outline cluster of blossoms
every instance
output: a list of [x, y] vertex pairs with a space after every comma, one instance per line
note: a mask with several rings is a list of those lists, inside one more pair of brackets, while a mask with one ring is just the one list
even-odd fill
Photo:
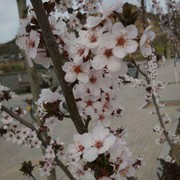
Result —
[[[161, 81], [157, 81], [157, 73], [158, 68], [156, 58], [157, 57], [153, 54], [152, 53], [150, 57], [149, 55], [150, 60], [147, 60], [146, 65], [146, 82], [147, 80], [146, 90], [148, 94], [146, 96], [146, 101], [152, 101], [154, 97], [160, 111], [160, 108], [164, 107], [164, 105], [160, 103], [159, 102], [159, 98], [158, 91], [164, 89], [164, 83]], [[173, 145], [179, 148], [180, 142], [180, 138], [178, 135], [172, 134], [166, 130], [166, 126], [165, 125], [170, 123], [171, 121], [170, 117], [165, 113], [162, 113], [162, 115], [159, 111], [161, 118], [160, 116], [162, 122], [159, 124], [163, 123], [164, 125], [162, 126], [156, 125], [153, 129], [154, 132], [159, 134], [160, 135], [167, 133], [169, 139]], [[155, 140], [155, 142], [157, 145], [162, 144], [168, 140], [164, 137], [160, 137]], [[161, 160], [162, 160], [169, 163], [175, 163], [175, 160], [171, 157], [169, 155], [166, 157], [161, 158]], [[157, 110], [156, 113], [153, 112], [153, 114], [157, 114]]]
[[[38, 138], [36, 132], [33, 131], [29, 128], [25, 127], [20, 123], [16, 121], [15, 121], [13, 117], [7, 113], [2, 109], [1, 116], [0, 120], [2, 125], [1, 124], [0, 132], [1, 138], [2, 136], [5, 140], [10, 141], [13, 143], [16, 143], [20, 145], [24, 145], [28, 147], [32, 147], [39, 148], [41, 144], [41, 142]], [[18, 96], [14, 93], [9, 91], [9, 88], [8, 88], [4, 86], [0, 85], [0, 102], [4, 102], [17, 97]], [[20, 117], [24, 116], [26, 113], [26, 111], [19, 107], [14, 109], [14, 113]]]
[[39, 128], [41, 132], [46, 131], [52, 131], [54, 126], [56, 125], [55, 122], [60, 121], [62, 121], [65, 116], [66, 110], [64, 107], [64, 100], [65, 102], [63, 95], [58, 92], [53, 92], [49, 89], [43, 89], [37, 102], [36, 101], [37, 107], [37, 111], [36, 113], [39, 118], [40, 118], [41, 122], [40, 126]]
[[169, 132], [169, 136], [173, 144], [177, 145], [179, 149], [180, 143], [180, 136], [175, 134], [173, 134]]
[[[69, 157], [69, 165], [75, 178], [80, 179], [110, 179], [108, 180], [115, 179], [126, 179], [129, 177], [134, 177], [137, 170], [141, 164], [142, 159], [138, 158], [136, 161], [131, 158], [132, 154], [126, 146], [126, 142], [123, 139], [123, 129], [118, 129], [117, 131], [113, 131], [114, 134], [110, 132], [110, 130], [106, 128], [99, 124], [98, 126], [94, 127], [92, 133], [86, 133], [82, 135], [77, 134], [73, 136], [74, 143], [69, 145], [68, 149]], [[81, 160], [82, 162], [80, 166], [78, 162]]]
[[[65, 73], [65, 80], [73, 90], [74, 97], [81, 117], [85, 126], [91, 119], [95, 125], [92, 132], [87, 132], [83, 134], [75, 134], [73, 137], [73, 143], [68, 146], [67, 154], [64, 153], [64, 144], [57, 140], [53, 140], [48, 136], [45, 147], [45, 153], [41, 162], [40, 175], [49, 175], [57, 164], [57, 160], [66, 160], [67, 164], [75, 178], [81, 180], [87, 179], [91, 180], [96, 179], [102, 180], [127, 179], [130, 177], [135, 177], [137, 169], [141, 166], [142, 159], [133, 160], [132, 155], [124, 140], [124, 131], [121, 127], [116, 130], [111, 130], [110, 125], [112, 119], [120, 116], [122, 111], [117, 95], [119, 91], [119, 83], [126, 82], [130, 82], [134, 87], [145, 86], [147, 92], [146, 101], [152, 100], [153, 95], [158, 99], [157, 91], [163, 89], [164, 86], [162, 82], [156, 80], [157, 72], [157, 62], [152, 50], [151, 43], [155, 37], [155, 33], [150, 30], [150, 26], [145, 29], [142, 36], [138, 35], [138, 30], [135, 25], [122, 23], [119, 18], [123, 10], [123, 5], [121, 1], [115, 0], [111, 5], [107, 5], [104, 0], [51, 0], [44, 3], [44, 7], [56, 42], [57, 42], [60, 53], [64, 59], [62, 69]], [[34, 11], [31, 7], [29, 13], [26, 19], [21, 20], [21, 26], [17, 35], [16, 43], [26, 53], [30, 67], [34, 62], [48, 68], [53, 65]], [[38, 133], [47, 132], [51, 131], [56, 121], [63, 120], [67, 112], [64, 108], [64, 97], [57, 92], [53, 92], [48, 89], [43, 89], [37, 104], [37, 114], [41, 121]], [[36, 132], [29, 128], [24, 128], [20, 123], [16, 123], [11, 116], [2, 111], [2, 122], [4, 123], [0, 132], [5, 139], [31, 147], [35, 147], [39, 148], [42, 143], [37, 136]], [[146, 65], [147, 85], [141, 81], [127, 76], [127, 67], [123, 60], [126, 56], [135, 52], [139, 48], [143, 56], [149, 58]], [[0, 101], [11, 99], [12, 94], [6, 93], [10, 90], [0, 85]], [[168, 134], [174, 144], [179, 145], [180, 139], [178, 136]], [[153, 130], [161, 134], [165, 130], [156, 125]], [[165, 124], [169, 122], [167, 115], [163, 114], [162, 119]], [[19, 108], [14, 111], [20, 116], [23, 114], [23, 110]], [[163, 143], [165, 139], [157, 139], [156, 143]], [[57, 17], [56, 11], [61, 12], [61, 16]], [[166, 161], [173, 161], [170, 158]], [[123, 81], [119, 79], [123, 76]]]
[[[110, 126], [112, 119], [120, 116], [122, 111], [117, 95], [119, 91], [119, 77], [124, 75], [124, 80], [130, 82], [134, 86], [143, 86], [142, 80], [133, 79], [125, 75], [128, 69], [123, 60], [126, 56], [135, 52], [139, 47], [144, 57], [149, 57], [152, 53], [151, 43], [155, 36], [149, 27], [145, 30], [139, 40], [138, 31], [135, 25], [129, 24], [125, 26], [118, 18], [117, 14], [121, 14], [123, 10], [123, 5], [121, 1], [117, 0], [107, 6], [105, 2], [101, 0], [94, 0], [86, 1], [78, 0], [74, 1], [56, 0], [51, 0], [43, 4], [48, 17], [51, 29], [60, 52], [64, 58], [64, 64], [62, 68], [65, 73], [65, 81], [72, 85], [75, 99], [80, 115], [84, 123], [91, 120], [96, 124], [91, 132], [81, 134], [75, 134], [73, 137], [74, 142], [68, 146], [68, 150], [67, 159], [69, 168], [76, 179], [125, 179], [135, 176], [137, 170], [141, 164], [141, 159], [133, 160], [130, 152], [123, 138], [123, 131], [119, 129], [115, 131], [111, 131]], [[21, 26], [18, 33], [16, 42], [19, 47], [24, 50], [28, 58], [29, 65], [32, 66], [34, 62], [48, 68], [53, 65], [35, 14], [33, 9], [30, 9], [27, 19], [21, 20]], [[37, 104], [37, 114], [41, 121], [38, 133], [47, 132], [53, 129], [54, 122], [58, 120], [63, 120], [67, 113], [64, 108], [64, 98], [57, 92], [53, 92], [48, 89], [43, 89]], [[45, 154], [40, 169], [41, 175], [50, 175], [51, 170], [56, 166], [56, 158], [63, 159], [64, 155], [64, 148], [62, 143], [54, 140], [50, 140], [47, 145]], [[41, 143], [37, 137], [36, 133], [30, 129], [17, 128], [15, 125], [8, 124], [6, 129], [14, 135], [18, 144], [25, 144], [31, 147], [37, 146], [39, 147]], [[155, 80], [157, 66], [155, 56], [147, 63], [147, 73], [152, 83], [147, 85], [148, 100], [162, 87], [162, 83]], [[62, 13], [67, 12], [67, 16], [62, 15], [58, 17], [54, 13], [56, 10]], [[9, 124], [12, 118], [7, 117]], [[73, 9], [73, 3], [77, 7]]]
[[132, 87], [142, 87], [144, 84], [142, 80], [140, 79], [134, 78], [129, 76], [125, 74], [125, 75], [119, 78], [120, 82], [120, 84], [123, 83], [127, 84], [125, 83], [130, 83]]
[[51, 172], [55, 167], [56, 166], [55, 159], [56, 158], [61, 159], [59, 160], [66, 159], [66, 156], [64, 152], [64, 143], [58, 140], [58, 139], [56, 140], [51, 140], [45, 151], [45, 154], [43, 155], [43, 159], [44, 160], [40, 161], [41, 168], [40, 166], [40, 176], [44, 176], [45, 175], [49, 176]]
[[[5, 140], [10, 141], [13, 143], [17, 143], [17, 144], [26, 146], [27, 147], [31, 147], [39, 148], [41, 144], [41, 142], [37, 136], [36, 132], [27, 127], [26, 127], [17, 121], [10, 115], [3, 110], [3, 107], [1, 110], [1, 116], [0, 120], [1, 124], [0, 132], [0, 136], [4, 138]], [[2, 103], [10, 100], [14, 98], [17, 98], [17, 95], [13, 92], [11, 92], [9, 88], [2, 85], [0, 85], [0, 103], [2, 106]], [[17, 107], [19, 108], [15, 108], [13, 112], [20, 117], [23, 117], [26, 113], [26, 112], [23, 108]]]
[[154, 95], [157, 99], [159, 98], [158, 93], [158, 91], [164, 89], [164, 83], [162, 81], [158, 81], [156, 80], [157, 74], [158, 64], [157, 66], [156, 56], [152, 54], [151, 57], [151, 59], [147, 61], [146, 68], [146, 72], [148, 80], [149, 81], [147, 85], [146, 86], [147, 95], [146, 96], [146, 101], [148, 101], [148, 102], [152, 100], [152, 95]]
[[0, 84], [0, 108], [1, 110], [2, 103], [3, 101], [7, 101], [11, 99], [18, 97], [17, 96], [15, 93], [10, 91], [10, 88], [4, 86]]
[[[21, 124], [14, 120], [10, 115], [3, 111], [1, 114], [2, 116], [1, 121], [3, 124], [1, 131], [3, 132], [1, 135], [4, 139], [13, 143], [17, 143], [17, 144], [26, 146], [27, 147], [34, 148], [32, 147], [38, 148], [40, 147], [42, 142], [41, 142], [37, 136], [37, 133], [29, 128], [25, 127]], [[3, 130], [5, 131], [2, 131]]]

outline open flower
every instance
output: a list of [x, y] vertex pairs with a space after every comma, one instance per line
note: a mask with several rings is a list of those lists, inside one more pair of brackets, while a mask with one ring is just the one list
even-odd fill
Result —
[[80, 61], [76, 63], [74, 62], [66, 62], [62, 68], [66, 73], [65, 78], [66, 81], [69, 82], [73, 82], [77, 79], [82, 82], [88, 82], [89, 78], [88, 79], [88, 74], [90, 67], [89, 63], [84, 63], [81, 61]]
[[76, 39], [75, 40], [72, 45], [72, 42], [70, 43], [68, 51], [69, 55], [73, 60], [73, 62], [77, 63], [84, 58], [86, 58], [89, 52], [89, 49], [84, 45], [78, 43]]
[[111, 85], [112, 87], [111, 77], [107, 75], [102, 75], [103, 72], [101, 71], [94, 70], [90, 70], [89, 73], [89, 80], [85, 85], [85, 87], [87, 87], [91, 94], [96, 95], [94, 96], [99, 96], [102, 90], [105, 92], [109, 92], [110, 90]]
[[99, 154], [102, 154], [109, 150], [111, 146], [115, 143], [116, 137], [110, 133], [108, 129], [103, 127], [103, 126], [99, 124], [93, 128], [93, 132], [90, 134], [89, 138], [90, 139], [86, 138], [86, 141], [91, 143], [91, 144], [90, 148], [86, 149], [84, 153], [83, 154], [83, 159], [88, 162], [92, 162], [93, 161], [97, 158]]
[[29, 66], [33, 66], [32, 60], [30, 59], [34, 59], [36, 56], [37, 52], [37, 48], [39, 44], [40, 40], [39, 33], [36, 33], [38, 32], [32, 30], [29, 35], [30, 36], [19, 36], [16, 41], [16, 44], [25, 51], [26, 54], [28, 59]]
[[96, 115], [96, 111], [101, 107], [101, 102], [98, 101], [98, 99], [99, 97], [91, 95], [84, 97], [83, 100], [78, 102], [78, 106], [80, 110], [80, 113], [81, 111], [84, 115], [85, 113], [85, 116], [89, 116], [93, 119], [94, 119]]
[[132, 53], [135, 52], [138, 46], [137, 42], [134, 40], [132, 39], [135, 39], [137, 37], [138, 33], [136, 26], [132, 25], [131, 25], [124, 27], [124, 25], [120, 22], [116, 22], [112, 27], [112, 34], [114, 35], [114, 39], [115, 47], [113, 49], [113, 54], [118, 58], [124, 58], [128, 53]]
[[106, 46], [100, 48], [98, 54], [93, 58], [92, 63], [92, 67], [97, 70], [99, 70], [105, 67], [106, 66], [108, 70], [114, 72], [119, 70], [121, 66], [121, 64], [117, 57], [114, 56], [113, 52], [113, 48], [109, 46], [110, 47]]
[[91, 146], [91, 133], [86, 133], [81, 135], [79, 134], [75, 134], [73, 137], [73, 139], [74, 143], [69, 145], [68, 150], [68, 154], [70, 155], [69, 158], [74, 160], [77, 161], [79, 160], [81, 155], [85, 152], [85, 150], [90, 148]]
[[96, 48], [98, 46], [99, 42], [99, 37], [100, 37], [102, 33], [102, 29], [98, 29], [94, 30], [80, 30], [79, 33], [79, 43], [80, 43], [84, 45], [90, 49]]

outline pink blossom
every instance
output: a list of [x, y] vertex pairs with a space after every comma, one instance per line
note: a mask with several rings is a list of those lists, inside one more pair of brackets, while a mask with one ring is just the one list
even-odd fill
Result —
[[93, 58], [92, 63], [92, 67], [98, 70], [99, 70], [105, 67], [106, 66], [109, 71], [118, 71], [120, 68], [121, 67], [120, 60], [118, 60], [118, 58], [114, 56], [113, 51], [113, 46], [104, 46], [100, 48], [96, 56]]
[[94, 70], [90, 70], [89, 73], [89, 81], [85, 84], [83, 85], [89, 89], [90, 93], [96, 96], [99, 96], [101, 92], [101, 91], [108, 92], [110, 91], [110, 87], [112, 86], [111, 77], [108, 75], [104, 75], [103, 77], [103, 72], [101, 71]]
[[66, 62], [62, 67], [63, 71], [65, 71], [66, 72], [65, 79], [67, 82], [73, 82], [77, 79], [82, 82], [88, 82], [89, 79], [88, 74], [90, 67], [90, 66], [88, 62], [85, 63], [81, 61], [77, 62], [79, 63], [71, 62]]
[[87, 48], [92, 49], [97, 47], [99, 43], [99, 38], [102, 34], [102, 29], [97, 29], [95, 30], [80, 30], [79, 33], [79, 40], [78, 38], [79, 43], [80, 43], [86, 46]]
[[93, 128], [93, 130], [92, 134], [90, 134], [89, 138], [90, 139], [86, 138], [86, 141], [91, 143], [91, 147], [85, 150], [85, 152], [83, 154], [83, 159], [88, 162], [91, 162], [95, 160], [98, 156], [98, 154], [100, 154], [104, 153], [109, 150], [112, 145], [114, 144], [115, 140], [116, 139], [114, 135], [110, 134], [109, 130], [105, 128], [99, 124]]
[[134, 40], [132, 39], [135, 39], [137, 37], [138, 33], [136, 26], [132, 25], [131, 25], [124, 27], [124, 25], [120, 22], [116, 22], [112, 27], [112, 34], [114, 35], [114, 39], [113, 40], [115, 44], [115, 47], [113, 49], [113, 54], [118, 58], [124, 58], [127, 54], [135, 52], [138, 46], [137, 42]]

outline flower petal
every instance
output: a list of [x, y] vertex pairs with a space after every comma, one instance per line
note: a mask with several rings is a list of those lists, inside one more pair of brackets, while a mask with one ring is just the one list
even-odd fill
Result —
[[112, 28], [112, 32], [114, 35], [118, 35], [125, 32], [125, 30], [124, 25], [120, 22], [118, 22], [114, 24]]
[[99, 70], [105, 67], [107, 63], [107, 62], [106, 58], [102, 55], [97, 55], [93, 58], [92, 62], [92, 66], [94, 69]]
[[138, 30], [137, 30], [136, 26], [132, 25], [130, 25], [124, 28], [127, 30], [127, 34], [128, 38], [132, 39], [136, 38], [138, 34]]
[[119, 70], [120, 70], [121, 66], [120, 62], [117, 62], [119, 61], [112, 59], [114, 60], [110, 60], [107, 65], [107, 69], [110, 71], [115, 72]]
[[98, 156], [98, 152], [97, 148], [93, 147], [93, 148], [88, 149], [90, 150], [85, 151], [83, 155], [83, 159], [88, 162], [91, 162], [95, 160]]
[[127, 53], [131, 53], [135, 52], [138, 46], [138, 43], [137, 42], [133, 40], [129, 40], [128, 43], [128, 44], [125, 48], [125, 49]]
[[113, 49], [113, 54], [118, 58], [124, 58], [126, 56], [126, 52], [125, 52], [124, 48], [117, 46]]

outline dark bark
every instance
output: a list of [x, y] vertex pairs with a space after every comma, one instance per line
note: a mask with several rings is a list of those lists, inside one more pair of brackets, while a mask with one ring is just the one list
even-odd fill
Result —
[[[42, 147], [45, 148], [47, 148], [47, 142], [46, 142], [41, 134], [33, 125], [22, 118], [20, 117], [12, 111], [7, 108], [6, 106], [2, 105], [1, 110], [4, 111], [10, 115], [14, 118], [19, 122], [27, 127], [31, 129], [31, 130], [36, 132], [37, 136], [42, 143]], [[75, 180], [75, 179], [70, 172], [66, 166], [56, 157], [55, 160], [57, 164], [57, 166], [59, 166], [66, 174], [69, 178], [71, 180]], [[52, 179], [52, 180], [56, 179], [56, 176], [55, 169], [53, 169], [52, 173], [50, 177], [51, 178], [46, 178], [48, 179]]]
[[69, 85], [64, 79], [65, 73], [62, 69], [63, 61], [63, 56], [60, 54], [58, 46], [55, 40], [52, 32], [50, 26], [48, 19], [41, 0], [31, 0], [34, 10], [36, 14], [39, 25], [42, 31], [42, 34], [52, 60], [54, 67], [54, 69], [62, 89], [67, 105], [70, 115], [71, 118], [78, 132], [78, 133], [82, 134], [86, 132], [87, 132], [87, 129], [85, 127], [78, 111], [74, 96], [72, 90]]
[[143, 28], [145, 29], [147, 25], [146, 20], [146, 13], [145, 4], [145, 0], [141, 0], [141, 4], [142, 14], [142, 18]]

